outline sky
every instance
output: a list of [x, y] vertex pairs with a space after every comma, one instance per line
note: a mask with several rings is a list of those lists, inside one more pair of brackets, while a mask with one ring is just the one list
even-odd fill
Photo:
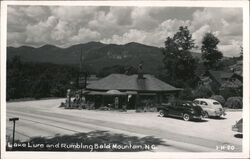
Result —
[[202, 39], [205, 33], [210, 32], [214, 34], [220, 41], [218, 48], [225, 56], [239, 56], [240, 46], [242, 46], [243, 22], [243, 14], [241, 8], [206, 8], [184, 7], [118, 7], [96, 6], [92, 7], [84, 6], [8, 6], [7, 11], [7, 45], [17, 47], [25, 45], [28, 46], [39, 47], [46, 44], [55, 45], [59, 47], [68, 47], [72, 45], [94, 41], [105, 43], [124, 44], [131, 42], [137, 42], [148, 45], [160, 47], [164, 47], [164, 42], [168, 36], [172, 37], [178, 30], [179, 26], [188, 26], [188, 27], [197, 46], [201, 47]]

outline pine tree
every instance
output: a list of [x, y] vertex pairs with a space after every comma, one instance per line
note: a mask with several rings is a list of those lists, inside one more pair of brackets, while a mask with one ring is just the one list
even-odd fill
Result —
[[217, 68], [218, 64], [218, 62], [222, 59], [223, 55], [218, 49], [217, 46], [218, 45], [220, 41], [219, 40], [216, 36], [211, 33], [206, 33], [204, 37], [203, 37], [201, 50], [202, 54], [202, 58], [204, 61], [204, 65], [209, 69], [213, 69]]
[[164, 58], [163, 60], [167, 75], [167, 80], [171, 83], [177, 86], [183, 85], [187, 80], [191, 81], [194, 77], [194, 71], [196, 67], [196, 63], [195, 59], [191, 56], [190, 50], [195, 47], [194, 41], [190, 32], [187, 26], [183, 27], [182, 25], [180, 28], [179, 26], [179, 31], [172, 37], [167, 37], [166, 41], [165, 42], [165, 47], [163, 50]]

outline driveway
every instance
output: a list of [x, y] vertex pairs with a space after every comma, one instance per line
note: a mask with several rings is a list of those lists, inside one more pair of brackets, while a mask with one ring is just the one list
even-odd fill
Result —
[[[115, 141], [114, 136], [118, 134], [124, 134], [119, 140], [127, 141], [133, 138], [139, 140], [130, 140], [137, 144], [140, 141], [145, 141], [145, 143], [155, 143], [157, 148], [151, 151], [155, 151], [174, 152], [172, 151], [191, 152], [241, 151], [242, 138], [235, 137], [235, 132], [231, 131], [231, 126], [242, 117], [242, 112], [228, 112], [225, 117], [218, 119], [205, 119], [201, 121], [183, 121], [182, 119], [169, 117], [159, 117], [157, 112], [137, 113], [133, 111], [124, 112], [114, 111], [82, 110], [72, 110], [60, 108], [58, 107], [64, 99], [56, 99], [52, 100], [48, 100], [32, 101], [7, 103], [7, 118], [14, 117], [19, 117], [20, 119], [16, 125], [16, 139], [22, 141], [26, 141], [33, 137], [41, 137], [52, 138], [56, 136], [68, 135], [94, 132], [98, 131], [105, 132], [102, 137], [112, 136], [112, 141]], [[12, 123], [6, 120], [7, 128], [7, 135], [11, 137], [12, 127]], [[104, 141], [111, 142], [110, 138]]]

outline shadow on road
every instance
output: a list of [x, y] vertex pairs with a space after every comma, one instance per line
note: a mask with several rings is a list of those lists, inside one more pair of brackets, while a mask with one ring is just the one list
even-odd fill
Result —
[[239, 138], [243, 138], [243, 134], [235, 134], [234, 137]]
[[209, 117], [210, 119], [223, 120], [224, 120], [228, 118], [220, 117], [216, 117], [218, 116], [212, 117], [213, 116]]
[[[184, 121], [183, 118], [180, 117], [175, 117], [175, 116], [167, 116], [167, 117], [163, 117], [163, 118], [166, 118], [167, 119], [167, 118], [171, 118], [171, 119], [177, 119], [177, 120], [181, 120]], [[202, 119], [200, 121], [199, 119], [191, 119], [190, 122], [208, 122], [208, 120]], [[158, 114], [158, 117], [160, 117]], [[162, 117], [161, 117], [162, 118]]]
[[148, 151], [152, 151], [156, 147], [160, 145], [167, 146], [171, 146], [163, 142], [160, 138], [156, 138], [152, 136], [141, 137], [134, 136], [130, 136], [123, 134], [119, 134], [111, 133], [107, 131], [93, 131], [86, 133], [78, 133], [71, 135], [57, 135], [51, 138], [45, 137], [35, 137], [30, 139], [29, 141], [23, 142], [16, 141], [16, 145], [20, 145], [12, 149], [7, 143], [6, 150], [9, 151], [73, 151], [88, 152], [92, 151], [99, 152], [109, 152], [113, 151], [120, 152], [129, 152]]
[[207, 122], [209, 121], [204, 119], [198, 120], [200, 119], [194, 119], [191, 121], [196, 122]]

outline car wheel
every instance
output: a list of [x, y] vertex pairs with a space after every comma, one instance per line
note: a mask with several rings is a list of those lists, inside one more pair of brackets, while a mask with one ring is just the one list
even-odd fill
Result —
[[206, 112], [204, 112], [204, 118], [209, 118], [209, 114]]
[[184, 121], [189, 121], [190, 119], [190, 115], [186, 113], [184, 113], [183, 116]]
[[159, 116], [162, 117], [166, 116], [166, 114], [167, 114], [165, 110], [160, 110], [159, 112]]

